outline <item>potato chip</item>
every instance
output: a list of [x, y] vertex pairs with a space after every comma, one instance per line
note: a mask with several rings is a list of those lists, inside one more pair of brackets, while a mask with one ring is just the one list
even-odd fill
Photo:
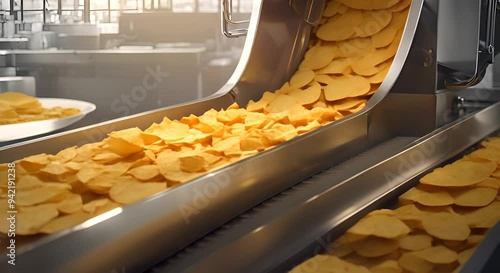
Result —
[[451, 195], [453, 196], [454, 202], [457, 205], [467, 207], [482, 207], [487, 205], [494, 201], [498, 192], [498, 189], [488, 188], [466, 188], [462, 189], [458, 189], [451, 191]]
[[495, 201], [484, 207], [478, 208], [472, 211], [462, 214], [468, 224], [472, 228], [490, 228], [494, 226], [500, 219], [500, 202]]
[[457, 260], [458, 256], [456, 252], [449, 249], [443, 246], [439, 245], [437, 246], [431, 247], [421, 250], [413, 252], [412, 253], [416, 255], [418, 257], [434, 264], [448, 264], [453, 262]]
[[[307, 63], [304, 65], [310, 69], [314, 70], [322, 68], [326, 66], [334, 59], [336, 51], [336, 46], [331, 43], [326, 43], [321, 45], [315, 46], [309, 49], [311, 56], [307, 60], [303, 61]], [[305, 79], [297, 79], [292, 76], [289, 84], [293, 87], [298, 88], [302, 87], [299, 83], [305, 82], [307, 78], [306, 76], [301, 76]], [[298, 73], [299, 73], [305, 70], [299, 70]]]
[[140, 183], [127, 182], [123, 183], [118, 183], [114, 185], [111, 189], [109, 193], [110, 198], [114, 201], [118, 203], [124, 204], [128, 204], [136, 202], [154, 194], [162, 191], [166, 189], [166, 183], [160, 183], [152, 182]]
[[107, 198], [99, 198], [101, 199], [96, 199], [87, 203], [82, 206], [82, 211], [89, 214], [89, 215], [94, 216], [98, 215], [121, 206], [117, 203]]
[[346, 244], [342, 244], [335, 242], [327, 249], [329, 255], [335, 256], [341, 258], [350, 254], [354, 251], [352, 247]]
[[352, 244], [351, 245], [355, 252], [360, 255], [364, 257], [378, 257], [386, 255], [391, 253], [399, 248], [398, 240], [394, 240], [370, 236]]
[[494, 176], [494, 172], [491, 177], [487, 178], [479, 183], [474, 185], [475, 187], [486, 188], [490, 188], [498, 190], [500, 189], [500, 179], [492, 176]]
[[153, 165], [143, 165], [132, 169], [127, 172], [127, 173], [131, 175], [137, 179], [142, 181], [146, 181], [152, 179], [160, 174], [158, 167], [159, 166]]
[[57, 208], [60, 213], [71, 214], [81, 210], [82, 208], [83, 202], [81, 196], [77, 194], [72, 193], [67, 196], [67, 198], [57, 204]]
[[430, 236], [426, 234], [416, 234], [414, 235], [408, 235], [399, 239], [399, 247], [402, 249], [412, 251], [416, 251], [428, 248], [430, 248], [432, 245], [433, 238]]
[[363, 20], [361, 24], [356, 27], [356, 33], [357, 37], [369, 37], [374, 35], [378, 33], [383, 29], [391, 22], [392, 18], [392, 12], [385, 10], [363, 10]]
[[294, 98], [297, 103], [301, 105], [306, 105], [311, 104], [315, 102], [319, 99], [322, 92], [322, 90], [320, 84], [316, 82], [311, 85], [311, 86], [304, 90], [296, 90], [289, 93], [290, 96]]
[[52, 234], [75, 226], [82, 223], [91, 218], [89, 214], [81, 211], [77, 211], [77, 212], [59, 217], [51, 220], [49, 223], [40, 228], [39, 232], [41, 233]]
[[361, 11], [353, 9], [349, 9], [343, 14], [338, 14], [330, 17], [326, 24], [320, 25], [316, 33], [317, 37], [325, 41], [342, 41], [348, 39], [353, 36], [356, 32], [356, 27], [360, 25], [363, 21], [363, 15]]
[[329, 2], [328, 2], [323, 12], [322, 16], [326, 17], [330, 17], [338, 13], [339, 9], [342, 4], [340, 2], [336, 1], [331, 1]]
[[366, 94], [370, 90], [371, 86], [369, 82], [364, 77], [358, 76], [345, 76], [343, 77], [335, 78], [332, 83], [324, 87], [324, 91], [325, 97], [328, 101], [335, 101], [347, 98], [352, 97], [360, 96]]
[[[58, 212], [55, 205], [51, 204], [43, 204], [39, 205], [20, 210], [16, 215], [16, 235], [30, 235], [38, 233], [39, 229], [45, 225], [58, 216]], [[0, 221], [0, 230], [5, 233], [7, 232], [1, 227], [3, 227], [2, 223], [6, 223], [6, 221]]]
[[353, 9], [370, 10], [376, 10], [387, 9], [397, 4], [400, 0], [373, 0], [369, 1], [361, 0], [338, 0], [338, 1], [347, 6]]
[[493, 149], [486, 149], [482, 148], [484, 149], [479, 149], [469, 154], [468, 157], [473, 160], [484, 160], [493, 162], [500, 166], [500, 154], [497, 150]]
[[[313, 258], [315, 263], [316, 272], [333, 272], [330, 270], [335, 269], [334, 273], [371, 273], [366, 267], [360, 266], [347, 262], [343, 261], [335, 256], [323, 255], [320, 254]], [[308, 261], [305, 262], [297, 266], [290, 271], [292, 273], [303, 273], [310, 272], [311, 270], [308, 265]]]
[[18, 191], [16, 194], [16, 205], [21, 206], [31, 206], [43, 203], [50, 202], [56, 202], [61, 201], [65, 199], [69, 193], [67, 189], [61, 189], [50, 187], [43, 186], [39, 187], [26, 191]]
[[400, 28], [399, 27], [392, 24], [389, 24], [388, 26], [383, 29], [379, 32], [375, 34], [371, 37], [373, 47], [376, 48], [382, 48], [390, 45], [394, 40]]
[[421, 258], [420, 258], [413, 253], [412, 252], [408, 252], [403, 254], [402, 255], [398, 261], [399, 265], [405, 270], [409, 272], [418, 273], [427, 273], [432, 271], [435, 265], [431, 263]]
[[392, 216], [382, 215], [371, 215], [362, 219], [347, 231], [347, 233], [358, 235], [362, 235], [367, 236], [372, 235], [378, 237], [390, 239], [394, 239], [400, 237], [409, 233], [410, 229], [401, 221], [397, 218]]
[[42, 168], [49, 164], [50, 162], [48, 159], [48, 155], [44, 153], [36, 155], [35, 155], [24, 158], [23, 159], [19, 161], [19, 164], [28, 171], [33, 172], [37, 171]]
[[[348, 69], [350, 65], [351, 59], [347, 58], [337, 58], [329, 63], [328, 65], [316, 71], [315, 70], [316, 75], [315, 77], [319, 74], [341, 74]], [[327, 82], [323, 82], [327, 84], [329, 79], [327, 77]]]
[[437, 169], [421, 178], [419, 183], [430, 185], [445, 187], [451, 187], [468, 186], [476, 184], [488, 178], [496, 169], [496, 163], [492, 162], [476, 162], [463, 160], [459, 160], [453, 163]]
[[401, 11], [405, 9], [410, 6], [411, 2], [411, 0], [400, 0], [397, 4], [389, 8], [390, 11], [394, 12]]
[[359, 37], [339, 42], [337, 42], [338, 47], [337, 52], [338, 57], [343, 57], [345, 61], [349, 64], [349, 68], [352, 63], [355, 59], [360, 57], [369, 52], [374, 50], [374, 46], [373, 46], [371, 38], [366, 37], [364, 38]]
[[371, 273], [401, 273], [404, 271], [403, 270], [397, 261], [393, 260], [387, 260], [383, 262], [370, 268]]
[[443, 190], [436, 191], [430, 192], [414, 187], [409, 190], [400, 196], [399, 200], [401, 204], [410, 204], [414, 202], [427, 206], [444, 206], [454, 204], [454, 199], [447, 191]]
[[[315, 75], [313, 71], [309, 69], [305, 69], [303, 70], [299, 70], [291, 77], [290, 82], [290, 86], [294, 88], [301, 88], [305, 86], [311, 82], [314, 78]], [[274, 98], [274, 100], [275, 100], [279, 98]]]
[[458, 254], [458, 258], [459, 264], [464, 265], [470, 258], [474, 254], [475, 248], [470, 248], [463, 251]]
[[445, 240], [450, 240], [461, 241], [466, 240], [469, 235], [471, 231], [464, 218], [450, 213], [434, 213], [425, 215], [422, 219], [422, 223], [423, 227], [427, 233], [437, 238]]

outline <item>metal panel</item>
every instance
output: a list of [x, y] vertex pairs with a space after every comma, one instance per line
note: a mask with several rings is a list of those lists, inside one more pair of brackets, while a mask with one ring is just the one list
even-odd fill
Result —
[[10, 91], [14, 91], [23, 93], [31, 96], [35, 96], [36, 94], [35, 85], [35, 81], [34, 77], [0, 77], [0, 93]]

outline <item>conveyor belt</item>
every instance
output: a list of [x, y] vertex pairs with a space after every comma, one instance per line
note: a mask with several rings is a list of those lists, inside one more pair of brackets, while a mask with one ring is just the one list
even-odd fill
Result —
[[[384, 205], [417, 183], [418, 178], [430, 170], [452, 158], [489, 135], [500, 129], [497, 120], [500, 115], [500, 102], [476, 114], [466, 117], [443, 128], [438, 132], [416, 140], [412, 138], [395, 138], [319, 174], [284, 192], [246, 213], [149, 271], [150, 273], [163, 272], [284, 272], [304, 259], [323, 250], [350, 226], [358, 220], [367, 212]], [[422, 160], [416, 161], [416, 154]], [[402, 148], [412, 141], [412, 145]], [[426, 150], [425, 157], [420, 157]], [[359, 172], [360, 168], [366, 171]]]

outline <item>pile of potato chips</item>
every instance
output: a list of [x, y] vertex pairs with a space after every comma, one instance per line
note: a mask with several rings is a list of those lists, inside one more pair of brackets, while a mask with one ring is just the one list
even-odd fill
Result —
[[39, 101], [35, 98], [18, 92], [6, 92], [4, 93], [0, 93], [0, 125], [19, 123], [33, 121], [44, 120], [56, 118], [61, 118], [78, 114], [81, 110], [74, 108], [53, 107], [48, 109], [43, 107]]
[[[41, 233], [53, 233], [76, 225], [114, 208], [135, 202], [277, 145], [326, 124], [357, 112], [363, 108], [369, 96], [375, 92], [387, 73], [398, 47], [408, 11], [409, 1], [383, 0], [392, 4], [384, 9], [373, 11], [355, 6], [344, 5], [342, 1], [333, 0], [326, 5], [322, 22], [316, 29], [305, 57], [298, 70], [282, 88], [274, 92], [265, 92], [259, 102], [249, 101], [247, 108], [240, 108], [236, 103], [221, 111], [212, 109], [199, 116], [192, 115], [178, 120], [164, 119], [161, 123], [152, 125], [144, 130], [134, 128], [113, 132], [103, 141], [76, 147], [70, 147], [54, 155], [42, 154], [27, 157], [17, 162], [16, 203], [18, 210], [17, 235], [29, 235]], [[3, 215], [7, 210], [7, 164], [0, 165], [0, 219], [5, 219]], [[6, 221], [0, 221], [0, 233], [5, 233], [8, 229]], [[329, 34], [345, 28], [346, 35]]]
[[419, 273], [438, 272], [458, 272], [474, 251], [485, 235], [500, 219], [500, 136], [483, 142], [481, 148], [453, 163], [437, 169], [421, 178], [419, 184], [399, 197], [400, 206], [394, 210], [383, 209], [371, 212], [348, 230], [332, 246], [325, 254], [316, 256], [296, 267], [291, 272], [295, 273], [330, 272], [372, 273], [405, 272]]

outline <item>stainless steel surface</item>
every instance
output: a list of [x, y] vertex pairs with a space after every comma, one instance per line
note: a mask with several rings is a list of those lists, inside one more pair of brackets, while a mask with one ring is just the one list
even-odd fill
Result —
[[329, 245], [347, 229], [369, 211], [384, 205], [416, 184], [419, 177], [500, 129], [500, 101], [488, 108], [460, 119], [421, 138], [396, 138], [375, 148], [321, 173], [257, 206], [247, 213], [229, 223], [159, 266], [152, 269], [150, 273], [169, 272], [286, 272], [295, 265], [316, 254], [330, 251]]
[[[455, 71], [450, 73], [445, 82], [447, 89], [461, 89], [475, 85], [480, 82], [485, 75], [487, 66], [494, 61], [495, 53], [495, 29], [497, 9], [497, 0], [479, 0], [469, 1], [465, 0], [455, 1], [446, 0], [438, 2], [440, 6], [439, 13], [439, 30], [440, 38], [438, 41], [438, 60], [442, 65]], [[460, 41], [460, 47], [452, 47], [457, 41]], [[464, 40], [463, 37], [469, 37]], [[451, 48], [455, 50], [446, 50]]]
[[9, 91], [14, 91], [23, 93], [32, 96], [36, 96], [35, 81], [36, 80], [32, 77], [0, 77], [0, 93], [6, 92]]

